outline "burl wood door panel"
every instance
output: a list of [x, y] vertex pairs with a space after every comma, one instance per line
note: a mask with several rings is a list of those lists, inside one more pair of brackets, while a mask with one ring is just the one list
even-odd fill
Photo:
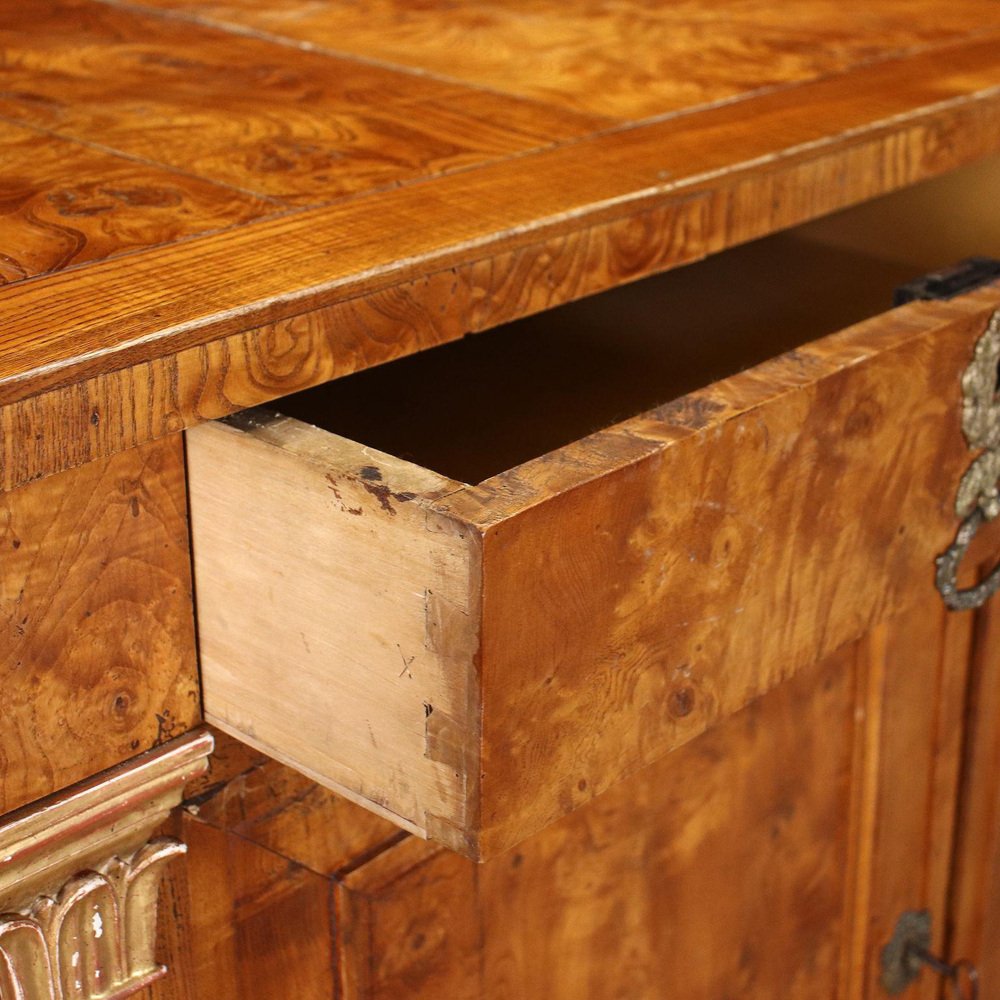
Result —
[[[410, 838], [344, 878], [337, 888], [342, 991], [345, 1000], [515, 1000], [651, 1000], [679, 996], [693, 1000], [881, 997], [878, 957], [902, 908], [929, 908], [936, 918], [935, 945], [945, 947], [945, 915], [971, 623], [930, 604], [905, 613], [811, 667], [669, 756], [483, 866]], [[939, 983], [927, 975], [907, 996], [936, 998]]]
[[182, 734], [200, 719], [182, 438], [175, 435], [0, 495], [0, 621], [5, 639], [0, 647], [0, 813], [30, 802]]
[[[961, 430], [961, 376], [1000, 299], [996, 285], [944, 302], [920, 302], [887, 311], [893, 289], [937, 254], [962, 255], [950, 242], [886, 246], [893, 219], [908, 219], [919, 203], [901, 198], [880, 207], [876, 227], [855, 220], [854, 247], [809, 229], [754, 244], [693, 267], [425, 355], [429, 361], [393, 382], [392, 369], [364, 374], [346, 404], [336, 382], [276, 404], [285, 415], [256, 412], [189, 432], [189, 468], [206, 714], [211, 721], [414, 831], [480, 860], [499, 854], [918, 600], [933, 598], [933, 561], [956, 533], [955, 490], [971, 456]], [[402, 395], [413, 384], [426, 386], [425, 405]], [[431, 432], [420, 421], [433, 406], [440, 416]]]

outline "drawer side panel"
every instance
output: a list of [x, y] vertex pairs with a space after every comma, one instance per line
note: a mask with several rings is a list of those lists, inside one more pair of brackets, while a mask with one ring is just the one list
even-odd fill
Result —
[[448, 487], [439, 477], [286, 418], [276, 418], [265, 427], [207, 425], [188, 434], [188, 449], [198, 617], [206, 718], [228, 732], [422, 836], [432, 827], [444, 840], [470, 826], [466, 779], [477, 770], [478, 715], [470, 706], [477, 619], [476, 537], [463, 525], [427, 510], [422, 490]]

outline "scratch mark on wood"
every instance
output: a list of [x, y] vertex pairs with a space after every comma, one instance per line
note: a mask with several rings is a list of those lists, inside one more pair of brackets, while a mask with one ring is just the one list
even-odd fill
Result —
[[400, 654], [403, 664], [403, 668], [398, 676], [400, 677], [406, 676], [412, 680], [412, 675], [410, 668], [415, 659], [415, 654], [408, 657], [402, 651], [401, 647], [397, 642], [397, 648]]

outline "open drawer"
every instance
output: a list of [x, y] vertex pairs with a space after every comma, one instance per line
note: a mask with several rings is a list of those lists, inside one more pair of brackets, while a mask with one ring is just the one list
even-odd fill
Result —
[[952, 299], [890, 308], [894, 286], [972, 253], [1000, 255], [1000, 165], [988, 164], [658, 277], [323, 386], [188, 434], [189, 480], [205, 715], [210, 722], [414, 831], [480, 860], [502, 851], [698, 733], [934, 587], [934, 559], [956, 535], [956, 487], [973, 457], [961, 431], [961, 376], [1000, 299], [997, 283]]

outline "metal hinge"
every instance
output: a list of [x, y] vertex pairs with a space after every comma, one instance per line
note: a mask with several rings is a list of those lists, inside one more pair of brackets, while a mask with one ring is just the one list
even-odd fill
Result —
[[979, 256], [966, 259], [951, 267], [927, 274], [895, 289], [893, 302], [896, 307], [915, 300], [945, 300], [973, 290], [1000, 278], [1000, 260]]

